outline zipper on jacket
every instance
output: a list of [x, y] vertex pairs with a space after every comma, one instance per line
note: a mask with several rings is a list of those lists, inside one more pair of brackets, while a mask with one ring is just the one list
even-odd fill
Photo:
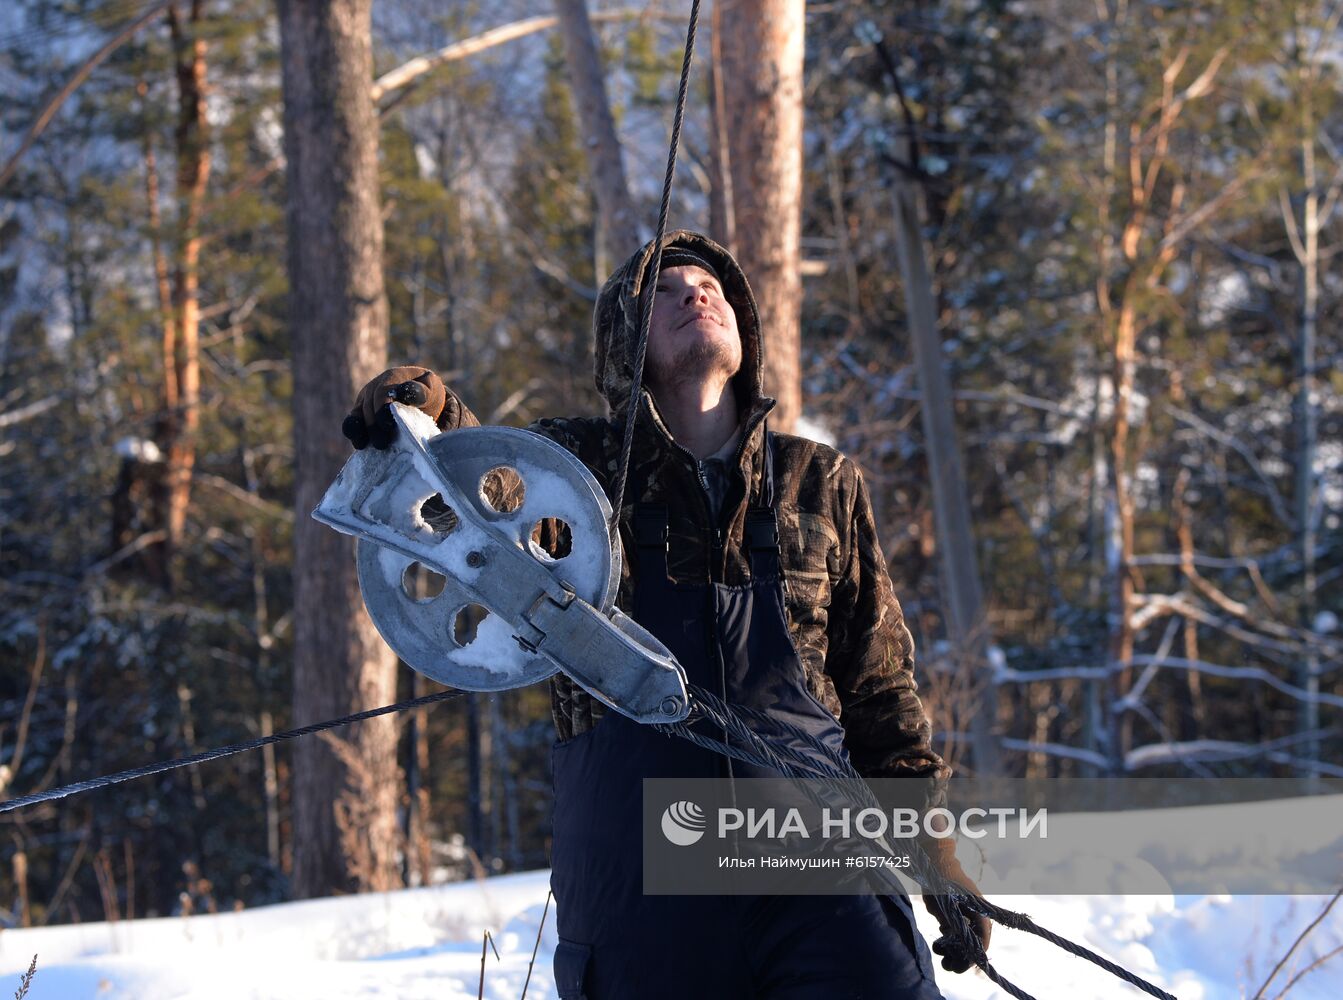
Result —
[[[660, 430], [670, 448], [691, 464], [701, 488], [701, 500], [711, 532], [709, 551], [708, 577], [710, 582], [725, 582], [725, 533], [720, 524], [728, 513], [726, 506], [715, 519], [710, 505], [708, 485], [698, 459], [687, 449], [673, 438], [663, 422], [650, 393], [646, 388], [642, 391], [647, 397], [646, 405], [654, 426]], [[733, 454], [732, 467], [740, 471], [741, 459], [757, 426], [765, 419], [772, 406], [761, 411], [756, 411], [748, 414], [741, 428], [741, 435]], [[745, 484], [743, 503], [749, 506], [750, 496], [750, 479], [748, 474]], [[768, 447], [768, 440], [763, 446]]]
[[681, 448], [694, 466], [697, 480], [701, 488], [701, 498], [709, 525], [709, 547], [707, 563], [709, 583], [722, 582], [723, 574], [725, 532], [716, 522], [722, 519], [722, 510], [716, 518], [712, 509], [710, 487], [701, 462], [692, 455], [687, 449]]
[[725, 541], [723, 528], [715, 526], [711, 532], [711, 556], [709, 569], [711, 582], [722, 582], [724, 574], [724, 553]]

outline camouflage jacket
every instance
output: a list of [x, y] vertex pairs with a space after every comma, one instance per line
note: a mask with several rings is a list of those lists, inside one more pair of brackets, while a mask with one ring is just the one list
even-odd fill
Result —
[[[784, 610], [812, 694], [840, 720], [854, 766], [867, 777], [920, 777], [932, 779], [931, 798], [950, 773], [930, 744], [930, 724], [916, 692], [913, 641], [890, 582], [863, 477], [856, 465], [832, 448], [797, 436], [775, 434], [775, 483], [781, 564], [787, 583]], [[775, 403], [762, 395], [761, 341], [755, 300], [735, 260], [722, 248], [696, 233], [670, 233], [664, 245], [684, 245], [714, 263], [737, 316], [743, 343], [743, 364], [733, 386], [743, 404], [743, 431], [736, 455], [736, 474], [724, 502], [720, 525], [713, 525], [695, 457], [675, 442], [646, 388], [641, 393], [629, 478], [630, 492], [642, 483], [642, 496], [626, 496], [621, 521], [624, 560], [618, 604], [629, 610], [639, 571], [630, 526], [635, 501], [666, 505], [669, 513], [668, 571], [675, 581], [718, 581], [733, 585], [749, 581], [749, 564], [743, 541], [746, 510], [760, 495], [767, 414]], [[652, 249], [651, 243], [619, 268], [600, 293], [594, 318], [596, 380], [615, 418], [547, 418], [530, 427], [576, 454], [611, 494], [617, 474], [625, 412], [631, 388], [638, 299]], [[552, 680], [552, 709], [561, 742], [597, 726], [605, 708], [561, 673]], [[469, 410], [451, 393], [440, 426], [449, 429], [478, 423]], [[716, 527], [723, 531], [723, 544], [715, 560], [713, 538]]]

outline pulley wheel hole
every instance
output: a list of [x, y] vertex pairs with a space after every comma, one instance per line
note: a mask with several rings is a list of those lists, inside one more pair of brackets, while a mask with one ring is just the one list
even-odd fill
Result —
[[535, 523], [530, 537], [537, 555], [550, 560], [561, 560], [572, 553], [572, 533], [569, 524], [560, 518], [546, 518]]
[[452, 633], [453, 640], [460, 647], [465, 647], [469, 645], [476, 639], [480, 624], [488, 614], [488, 610], [482, 606], [475, 604], [469, 604], [459, 609], [454, 618]]
[[403, 572], [401, 584], [405, 595], [418, 603], [428, 603], [437, 598], [442, 592], [446, 582], [444, 576], [417, 561], [407, 566]]
[[441, 537], [445, 536], [455, 529], [458, 523], [458, 518], [455, 512], [446, 503], [441, 494], [437, 493], [424, 500], [419, 509], [420, 517], [436, 536]]
[[482, 500], [488, 508], [500, 514], [512, 514], [521, 507], [525, 499], [525, 484], [515, 468], [500, 465], [491, 469], [482, 476], [479, 485], [479, 491]]

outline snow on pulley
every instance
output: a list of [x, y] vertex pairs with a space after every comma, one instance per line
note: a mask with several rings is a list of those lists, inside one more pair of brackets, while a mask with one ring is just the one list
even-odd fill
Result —
[[[364, 448], [350, 457], [312, 516], [357, 540], [358, 581], [368, 611], [383, 638], [413, 669], [446, 685], [476, 691], [496, 691], [533, 684], [561, 670], [600, 701], [638, 722], [663, 723], [684, 720], [689, 710], [684, 671], [667, 648], [614, 605], [622, 559], [606, 528], [612, 509], [599, 483], [578, 459], [555, 443], [530, 431], [501, 427], [466, 428], [442, 434], [430, 418], [416, 409], [391, 403], [399, 433], [389, 449]], [[544, 530], [564, 539], [553, 555], [538, 543]]]

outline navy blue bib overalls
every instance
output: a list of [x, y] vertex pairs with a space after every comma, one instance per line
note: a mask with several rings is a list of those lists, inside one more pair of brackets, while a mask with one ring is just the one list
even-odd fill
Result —
[[[560, 941], [553, 963], [560, 1000], [668, 1000], [692, 997], [710, 1000], [941, 1000], [907, 898], [864, 896], [645, 896], [642, 891], [642, 780], [661, 777], [777, 777], [648, 728], [609, 710], [594, 728], [554, 748], [554, 805], [552, 871]], [[748, 510], [745, 537], [752, 572], [749, 584], [675, 583], [667, 576], [667, 508], [636, 504], [633, 523], [638, 576], [633, 617], [671, 649], [693, 683], [715, 692], [726, 701], [784, 719], [842, 754], [843, 728], [806, 688], [803, 667], [786, 625], [774, 505], [772, 440], [766, 448], [761, 504]]]

